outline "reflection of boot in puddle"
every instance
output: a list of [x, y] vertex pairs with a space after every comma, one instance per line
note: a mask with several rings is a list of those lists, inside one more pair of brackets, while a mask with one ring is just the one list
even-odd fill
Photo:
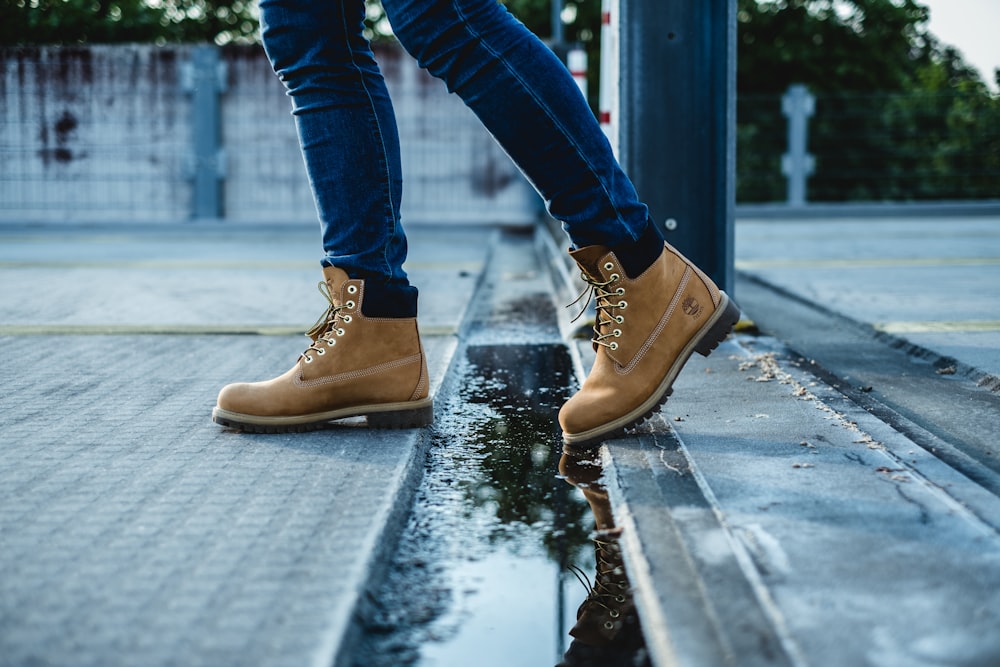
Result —
[[573, 572], [588, 589], [587, 597], [578, 609], [576, 623], [569, 633], [574, 639], [559, 667], [596, 667], [641, 666], [649, 664], [628, 578], [624, 566], [619, 539], [622, 529], [615, 527], [606, 489], [600, 481], [602, 470], [599, 461], [569, 457], [564, 455], [558, 467], [568, 482], [581, 489], [595, 516], [596, 531], [594, 535], [596, 574], [592, 587], [581, 568], [570, 566]]

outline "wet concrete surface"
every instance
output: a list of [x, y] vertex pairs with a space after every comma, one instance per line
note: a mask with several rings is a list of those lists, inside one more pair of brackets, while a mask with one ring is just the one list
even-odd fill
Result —
[[456, 370], [459, 390], [439, 407], [444, 417], [437, 420], [423, 480], [384, 585], [368, 598], [362, 621], [366, 637], [354, 654], [356, 667], [395, 665], [510, 664], [514, 657], [521, 664], [555, 664], [571, 621], [569, 600], [580, 596], [581, 586], [567, 574], [569, 565], [586, 564], [586, 547], [593, 523], [588, 507], [565, 481], [559, 479], [554, 414], [565, 397], [570, 376], [567, 350], [545, 346], [479, 346], [467, 348], [466, 357]]
[[[318, 310], [313, 233], [191, 228], [151, 232], [123, 229], [101, 242], [82, 229], [3, 235], [0, 346], [4, 392], [0, 397], [0, 657], [11, 666], [307, 665], [374, 664], [350, 637], [353, 620], [370, 618], [387, 657], [450, 663], [434, 651], [463, 650], [459, 664], [528, 664], [528, 646], [541, 664], [610, 664], [599, 648], [576, 641], [577, 607], [586, 600], [579, 634], [600, 635], [616, 575], [615, 536], [634, 596], [617, 613], [635, 603], [649, 660], [656, 665], [1000, 665], [1000, 546], [998, 494], [950, 462], [928, 436], [857, 399], [886, 397], [882, 386], [846, 388], [774, 338], [741, 335], [687, 366], [661, 416], [599, 450], [604, 477], [585, 461], [574, 470], [540, 445], [559, 446], [554, 426], [526, 413], [558, 403], [556, 392], [524, 391], [536, 382], [526, 365], [562, 374], [559, 308], [576, 294], [553, 296], [546, 272], [562, 250], [538, 254], [536, 237], [477, 229], [413, 229], [410, 273], [422, 288], [422, 326], [438, 397], [439, 431], [382, 432], [350, 426], [310, 434], [238, 435], [212, 425], [208, 415], [219, 386], [234, 379], [261, 379], [284, 371], [303, 348], [303, 337], [283, 334], [313, 322]], [[815, 256], [781, 243], [782, 233], [746, 238], [746, 257], [769, 265], [744, 268], [806, 300], [837, 292], [827, 306], [864, 304], [866, 276], [849, 271], [810, 273]], [[896, 326], [942, 310], [953, 282], [927, 279], [928, 301], [909, 291], [892, 316]], [[416, 524], [431, 551], [405, 560], [409, 543], [398, 542], [416, 491], [435, 502]], [[952, 327], [991, 323], [989, 291], [968, 289]], [[406, 564], [401, 603], [374, 607], [396, 556]], [[975, 390], [974, 357], [955, 355], [958, 371], [945, 380]], [[832, 254], [855, 251], [802, 224], [797, 232]], [[487, 643], [496, 630], [532, 618], [502, 648]], [[568, 348], [575, 377], [586, 371], [588, 343]], [[775, 265], [774, 251], [803, 253], [800, 266]], [[615, 529], [601, 527], [605, 488], [615, 513]], [[996, 333], [954, 330], [950, 346]], [[915, 239], [907, 251], [933, 253], [936, 241]], [[862, 248], [879, 260], [874, 223]], [[444, 472], [419, 486], [428, 459]], [[549, 387], [572, 387], [574, 378], [560, 376]], [[844, 310], [842, 314], [866, 322], [865, 310]], [[979, 434], [996, 431], [985, 412]], [[575, 580], [577, 566], [597, 595]], [[406, 622], [414, 634], [390, 639]], [[62, 266], [71, 251], [88, 259]], [[905, 229], [885, 237], [891, 249]], [[468, 421], [449, 424], [452, 411]], [[524, 441], [503, 445], [507, 433]]]
[[[210, 413], [219, 389], [229, 381], [266, 379], [286, 371], [307, 345], [302, 334], [326, 305], [315, 289], [320, 273], [314, 227], [193, 224], [150, 229], [136, 225], [0, 229], [0, 442], [0, 661], [4, 666], [151, 667], [162, 665], [330, 667], [371, 572], [379, 569], [403, 523], [424, 462], [429, 437], [423, 430], [384, 431], [342, 426], [310, 434], [258, 435], [233, 433], [211, 422]], [[437, 392], [456, 345], [455, 335], [486, 259], [492, 228], [422, 229], [413, 235], [408, 270], [432, 298], [422, 300], [422, 327], [433, 389]]]
[[[424, 476], [408, 521], [382, 585], [368, 594], [359, 614], [360, 640], [350, 651], [352, 667], [403, 665], [569, 665], [640, 666], [648, 662], [606, 494], [600, 484], [600, 460], [560, 459], [561, 439], [555, 415], [575, 388], [574, 366], [567, 347], [558, 340], [557, 317], [546, 272], [540, 271], [532, 237], [507, 233], [495, 247], [444, 391], [439, 396], [432, 441]], [[549, 344], [523, 343], [527, 340], [552, 340]]]

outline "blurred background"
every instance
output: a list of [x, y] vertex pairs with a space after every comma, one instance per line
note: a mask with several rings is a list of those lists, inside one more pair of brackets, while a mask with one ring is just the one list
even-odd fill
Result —
[[[5, 0], [0, 11], [0, 221], [90, 220], [143, 222], [206, 218], [277, 222], [315, 219], [287, 102], [260, 49], [255, 3], [241, 0]], [[1000, 47], [989, 32], [1000, 24], [1000, 2], [985, 0], [738, 0], [737, 143], [737, 204], [807, 205], [846, 202], [986, 202], [1000, 200]], [[379, 2], [369, 0], [367, 24], [395, 103], [401, 131], [406, 185], [403, 216], [407, 221], [520, 222], [537, 218], [542, 207], [516, 170], [462, 105], [399, 50]], [[505, 0], [511, 11], [561, 51], [573, 46], [587, 55], [581, 83], [596, 113], [600, 109], [601, 0]], [[793, 193], [794, 178], [805, 184], [803, 192]], [[797, 140], [801, 159], [789, 159]]]

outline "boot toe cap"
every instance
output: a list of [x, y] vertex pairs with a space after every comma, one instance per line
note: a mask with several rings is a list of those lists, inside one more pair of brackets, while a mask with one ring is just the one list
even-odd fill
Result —
[[559, 411], [558, 420], [564, 434], [574, 435], [587, 432], [615, 419], [616, 415], [613, 410], [610, 410], [608, 401], [603, 401], [591, 394], [580, 392], [568, 400]]
[[251, 385], [247, 383], [233, 383], [223, 387], [218, 396], [217, 403], [218, 408], [232, 412], [243, 413], [253, 412], [250, 410], [252, 389]]

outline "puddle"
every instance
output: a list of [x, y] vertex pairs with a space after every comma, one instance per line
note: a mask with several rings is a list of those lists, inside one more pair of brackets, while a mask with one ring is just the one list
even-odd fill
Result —
[[597, 462], [563, 458], [556, 414], [575, 383], [568, 353], [562, 345], [484, 345], [467, 347], [458, 388], [440, 409], [426, 473], [394, 561], [379, 591], [368, 597], [361, 611], [363, 637], [349, 662], [355, 667], [476, 665], [480, 667], [520, 665], [648, 665], [620, 558], [607, 496], [599, 482], [600, 468]]

